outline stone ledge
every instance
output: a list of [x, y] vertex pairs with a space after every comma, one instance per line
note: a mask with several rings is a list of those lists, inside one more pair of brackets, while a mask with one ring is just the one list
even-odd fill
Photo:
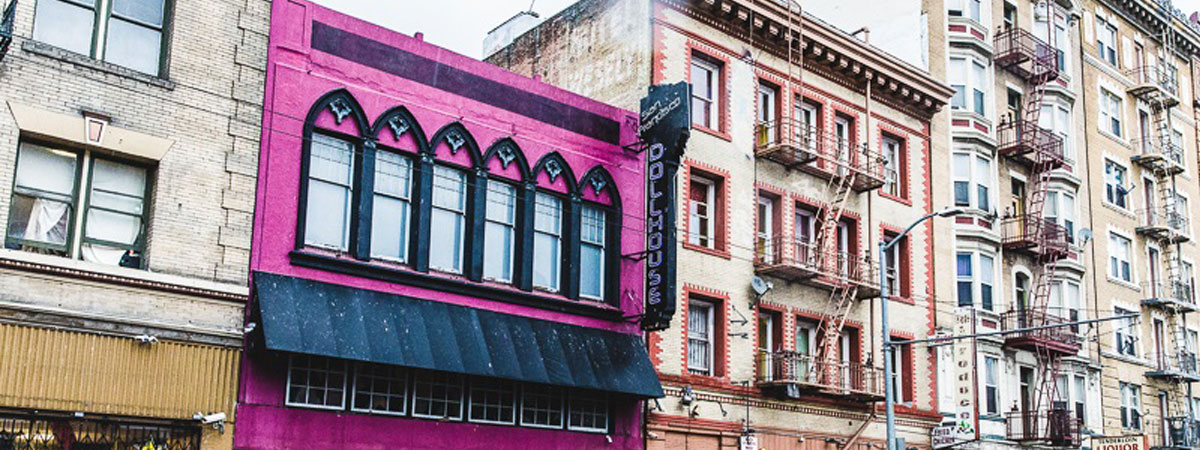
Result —
[[162, 88], [168, 90], [174, 90], [177, 84], [170, 80], [157, 77], [114, 64], [102, 61], [48, 44], [32, 40], [27, 40], [22, 43], [22, 50], [29, 53], [73, 64], [98, 71], [115, 75], [138, 82]]

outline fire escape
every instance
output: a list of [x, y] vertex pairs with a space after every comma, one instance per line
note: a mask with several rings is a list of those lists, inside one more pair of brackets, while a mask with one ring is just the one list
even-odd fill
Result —
[[1127, 75], [1136, 82], [1127, 92], [1150, 106], [1151, 127], [1142, 126], [1140, 139], [1134, 142], [1137, 153], [1133, 160], [1146, 173], [1150, 174], [1153, 186], [1146, 182], [1146, 206], [1139, 211], [1137, 232], [1156, 244], [1166, 271], [1159, 269], [1161, 261], [1150, 261], [1151, 268], [1142, 305], [1161, 309], [1164, 314], [1162, 321], [1154, 323], [1155, 344], [1154, 367], [1145, 372], [1145, 376], [1167, 384], [1168, 406], [1166, 421], [1166, 435], [1153, 447], [1160, 449], [1179, 449], [1200, 447], [1200, 424], [1187, 399], [1191, 397], [1191, 383], [1200, 380], [1195, 352], [1187, 345], [1186, 314], [1197, 309], [1189, 278], [1183, 269], [1180, 244], [1188, 240], [1188, 213], [1186, 205], [1176, 191], [1176, 176], [1184, 171], [1182, 148], [1171, 124], [1172, 108], [1178, 105], [1176, 72], [1173, 63], [1175, 56], [1171, 24], [1163, 24], [1159, 38], [1162, 48], [1158, 64], [1133, 68]]
[[14, 32], [14, 24], [17, 0], [11, 0], [0, 15], [0, 61], [2, 61], [6, 55], [13, 40]]
[[[759, 159], [780, 164], [790, 173], [803, 172], [825, 180], [823, 203], [817, 208], [809, 236], [776, 236], [769, 252], [758, 252], [755, 265], [757, 273], [828, 290], [829, 294], [817, 332], [816, 354], [779, 352], [763, 355], [760, 366], [767, 369], [759, 378], [759, 385], [793, 397], [805, 393], [848, 397], [866, 401], [882, 401], [884, 382], [881, 369], [840, 358], [843, 327], [850, 312], [858, 300], [875, 297], [880, 293], [876, 269], [867, 252], [849, 248], [851, 237], [840, 230], [848, 202], [855, 196], [879, 188], [885, 184], [884, 159], [879, 151], [858, 140], [853, 131], [828, 133], [817, 123], [811, 123], [803, 117], [786, 117], [779, 120], [760, 123], [756, 130], [755, 154]], [[804, 49], [802, 12], [792, 9], [787, 30], [793, 30], [793, 20], [798, 20], [799, 30], [788, 34], [784, 39], [787, 46], [788, 78], [782, 93], [803, 92], [802, 56]]]
[[1061, 397], [1056, 384], [1061, 357], [1076, 354], [1080, 347], [1076, 334], [1069, 327], [1049, 327], [1068, 322], [1049, 308], [1051, 292], [1055, 285], [1058, 261], [1068, 256], [1069, 238], [1067, 230], [1044, 214], [1051, 172], [1065, 165], [1062, 139], [1053, 132], [1040, 126], [1041, 108], [1046, 89], [1059, 75], [1057, 49], [1050, 43], [1044, 42], [1027, 30], [1013, 27], [1001, 30], [995, 37], [994, 64], [1027, 82], [1029, 89], [1023, 111], [1019, 116], [1009, 118], [998, 127], [998, 155], [1028, 167], [1031, 185], [1022, 207], [1001, 222], [1003, 249], [1028, 254], [1038, 267], [1031, 293], [1023, 306], [1019, 302], [1001, 317], [1005, 330], [1034, 329], [1008, 335], [1005, 341], [1006, 347], [1032, 351], [1039, 359], [1037, 387], [1025, 408], [1006, 413], [1007, 438], [1019, 442], [1060, 447], [1077, 447], [1081, 444], [1080, 423]]

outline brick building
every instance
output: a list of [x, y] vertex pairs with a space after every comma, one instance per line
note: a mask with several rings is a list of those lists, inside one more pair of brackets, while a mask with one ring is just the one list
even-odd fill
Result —
[[[261, 0], [172, 0], [74, 2], [61, 0], [6, 1], [0, 32], [4, 51], [0, 69], [0, 225], [5, 242], [0, 252], [0, 448], [155, 448], [231, 448], [243, 321], [260, 124], [269, 2]], [[202, 426], [196, 414], [210, 415], [211, 425]]]
[[[882, 445], [883, 360], [877, 307], [880, 290], [876, 244], [929, 212], [948, 206], [933, 199], [931, 168], [944, 158], [944, 136], [933, 135], [933, 119], [952, 91], [924, 72], [808, 15], [782, 6], [787, 2], [587, 0], [576, 3], [487, 57], [487, 61], [629, 109], [651, 84], [692, 82], [693, 130], [678, 181], [680, 309], [669, 329], [649, 335], [650, 352], [668, 396], [648, 411], [647, 448], [729, 448], [750, 429], [764, 448], [822, 449], [861, 448]], [[890, 252], [893, 338], [922, 338], [934, 333], [933, 232], [926, 222]], [[895, 354], [899, 433], [913, 446], [928, 448], [930, 429], [938, 423], [933, 350], [923, 347], [902, 347]], [[758, 295], [751, 285], [756, 277], [772, 287]]]

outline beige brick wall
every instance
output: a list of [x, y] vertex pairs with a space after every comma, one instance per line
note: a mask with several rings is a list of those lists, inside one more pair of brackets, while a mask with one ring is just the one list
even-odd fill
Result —
[[[146, 201], [149, 212], [146, 259], [149, 272], [168, 276], [169, 284], [192, 285], [197, 283], [224, 291], [245, 293], [255, 188], [266, 59], [265, 53], [270, 2], [266, 0], [172, 1], [165, 77], [155, 78], [32, 41], [36, 1], [21, 1], [16, 12], [15, 40], [0, 68], [0, 100], [76, 117], [85, 109], [108, 114], [113, 126], [173, 141], [173, 146], [151, 170], [151, 197]], [[59, 319], [75, 328], [110, 330], [132, 325], [188, 339], [196, 332], [207, 340], [236, 338], [242, 318], [242, 303], [190, 295], [165, 294], [161, 290], [120, 286], [121, 282], [89, 283], [64, 275], [39, 275], [24, 271], [0, 270], [0, 306], [8, 317], [30, 317], [31, 311], [55, 310], [54, 316], [88, 318], [84, 320]], [[6, 228], [20, 132], [7, 107], [0, 114], [0, 228]], [[50, 258], [49, 265], [67, 265], [78, 270], [108, 272], [109, 268]], [[148, 272], [117, 269], [121, 277], [139, 278]]]

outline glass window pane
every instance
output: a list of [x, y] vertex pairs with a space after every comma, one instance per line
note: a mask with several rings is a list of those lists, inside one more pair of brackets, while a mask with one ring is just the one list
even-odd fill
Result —
[[41, 198], [19, 195], [14, 195], [10, 208], [7, 232], [8, 238], [39, 242], [65, 248], [69, 229], [70, 211], [70, 203]]
[[50, 194], [57, 194], [64, 200], [73, 196], [76, 177], [76, 170], [77, 156], [73, 153], [50, 149], [42, 146], [31, 144], [21, 144], [18, 166], [16, 174], [16, 187], [21, 188], [26, 188]]
[[557, 198], [549, 194], [537, 193], [536, 200], [535, 229], [542, 232], [558, 234], [561, 227], [561, 201]]
[[163, 0], [113, 0], [112, 9], [113, 14], [126, 18], [130, 18], [150, 25], [161, 26], [163, 18]]
[[581, 268], [580, 295], [595, 298], [601, 298], [603, 293], [603, 287], [604, 269], [603, 265], [604, 251], [602, 247], [588, 244], [581, 245]]
[[380, 195], [375, 195], [373, 204], [372, 219], [371, 255], [375, 257], [386, 258], [402, 261], [406, 260], [406, 252], [408, 240], [407, 230], [409, 217], [408, 202], [397, 198]]
[[354, 146], [349, 142], [323, 135], [313, 134], [312, 139], [309, 173], [310, 178], [314, 178], [342, 185], [349, 186], [352, 172]]
[[499, 182], [489, 182], [487, 196], [484, 253], [484, 276], [489, 279], [505, 282], [511, 281], [511, 270], [513, 258], [514, 232], [516, 197], [514, 186]]
[[[37, 0], [36, 5], [33, 39], [42, 42], [77, 53], [90, 56], [95, 22], [95, 14], [94, 9], [80, 6], [60, 0]], [[92, 1], [85, 0], [80, 3], [90, 4]]]
[[151, 75], [159, 75], [161, 44], [162, 33], [160, 30], [147, 27], [114, 17], [109, 20], [104, 59], [109, 62]]
[[431, 218], [431, 235], [430, 246], [436, 251], [430, 251], [430, 266], [436, 269], [453, 272], [461, 272], [462, 250], [462, 236], [464, 219], [462, 214], [443, 209], [433, 208]]
[[465, 198], [465, 176], [462, 172], [443, 166], [434, 166], [433, 177], [433, 206], [462, 212], [464, 210]]
[[350, 206], [350, 190], [346, 187], [314, 179], [310, 179], [307, 195], [305, 234], [305, 240], [306, 244], [342, 250], [348, 249]]
[[85, 234], [85, 238], [129, 245], [133, 245], [141, 233], [142, 225], [142, 220], [140, 216], [111, 212], [94, 208], [88, 210]]
[[91, 190], [91, 198], [87, 199], [90, 206], [114, 209], [131, 214], [140, 215], [143, 209], [143, 201], [147, 184], [147, 175], [145, 169], [101, 159], [93, 159]]
[[533, 282], [535, 286], [556, 291], [559, 287], [559, 277], [560, 249], [558, 236], [539, 232], [535, 234], [534, 247], [534, 267]]
[[407, 199], [409, 199], [411, 170], [411, 161], [407, 158], [391, 152], [377, 151], [376, 156], [374, 189], [377, 194], [382, 194]]

